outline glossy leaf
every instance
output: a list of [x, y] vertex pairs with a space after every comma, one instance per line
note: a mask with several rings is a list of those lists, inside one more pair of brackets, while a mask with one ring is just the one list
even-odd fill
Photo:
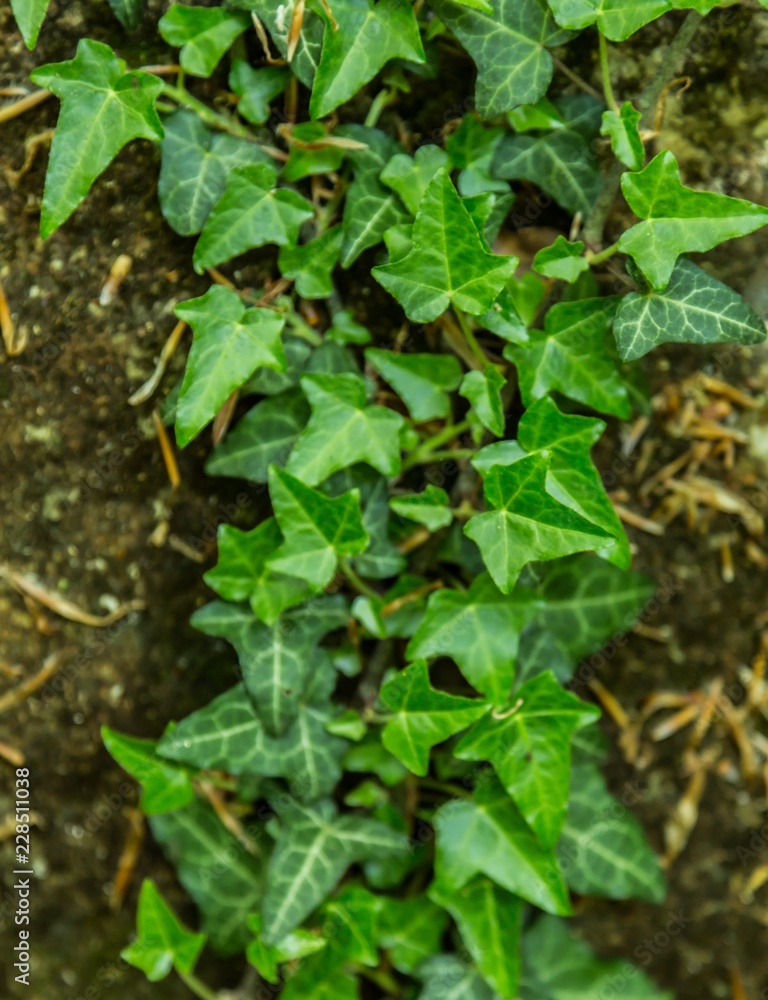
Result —
[[422, 422], [438, 418], [447, 418], [450, 413], [450, 392], [458, 388], [462, 377], [462, 370], [456, 358], [451, 355], [405, 354], [371, 347], [364, 352], [366, 359], [399, 394], [415, 421]]
[[707, 251], [725, 240], [748, 234], [768, 223], [768, 209], [748, 201], [710, 192], [700, 192], [684, 186], [681, 181], [679, 167], [673, 153], [666, 151], [658, 154], [641, 172], [622, 174], [622, 191], [630, 208], [642, 221], [624, 232], [619, 240], [619, 250], [630, 255], [655, 288], [663, 289], [669, 281], [678, 255], [693, 251]]
[[599, 710], [564, 690], [549, 670], [528, 681], [514, 692], [512, 705], [507, 709], [492, 712], [479, 719], [461, 739], [455, 750], [456, 757], [465, 760], [487, 760], [492, 763], [500, 780], [543, 846], [552, 847], [556, 842], [564, 824], [570, 777], [570, 740], [575, 731], [592, 723], [600, 715]]
[[411, 494], [394, 497], [389, 501], [389, 506], [395, 513], [425, 526], [431, 531], [436, 531], [448, 525], [453, 520], [453, 513], [450, 508], [450, 501], [447, 493], [442, 489], [429, 484], [421, 493]]
[[238, 59], [233, 62], [229, 77], [229, 87], [240, 98], [237, 104], [237, 112], [249, 122], [259, 125], [268, 121], [271, 112], [270, 103], [284, 91], [291, 79], [291, 73], [288, 68], [280, 66], [271, 66], [255, 69], [244, 60]]
[[304, 298], [327, 298], [333, 294], [333, 284], [331, 278], [331, 273], [338, 262], [343, 238], [341, 226], [335, 226], [310, 242], [301, 245], [281, 247], [278, 260], [280, 271], [284, 276], [295, 280], [296, 291]]
[[386, 949], [395, 968], [404, 973], [412, 973], [425, 960], [438, 951], [448, 921], [441, 909], [424, 895], [409, 899], [398, 899], [386, 896], [381, 900], [379, 944]]
[[485, 701], [454, 696], [435, 689], [430, 684], [428, 668], [425, 660], [418, 660], [384, 684], [379, 693], [383, 703], [393, 714], [386, 724], [382, 737], [383, 745], [415, 774], [425, 776], [429, 766], [429, 753], [432, 747], [465, 728], [487, 711], [488, 705]]
[[150, 815], [182, 808], [194, 800], [194, 792], [191, 773], [188, 769], [163, 761], [156, 753], [157, 743], [151, 740], [141, 739], [116, 732], [104, 725], [101, 729], [102, 740], [107, 750], [117, 763], [142, 785], [140, 804], [145, 814]]
[[525, 404], [529, 405], [554, 390], [601, 412], [625, 418], [630, 415], [631, 409], [626, 388], [606, 347], [608, 332], [611, 328], [617, 305], [615, 298], [587, 299], [555, 304], [546, 314], [544, 331], [531, 330], [528, 343], [522, 344], [508, 344], [503, 354], [517, 366], [522, 397]]
[[80, 39], [74, 60], [39, 67], [30, 76], [37, 85], [53, 92], [61, 101], [61, 109], [52, 144], [44, 191], [41, 220], [41, 234], [45, 239], [64, 223], [83, 200], [93, 184], [124, 146], [133, 139], [141, 138], [157, 141], [163, 138], [163, 127], [153, 105], [163, 85], [157, 77], [142, 71], [126, 71], [125, 65], [107, 45], [88, 39]]
[[459, 891], [477, 874], [487, 875], [495, 884], [549, 912], [564, 915], [571, 912], [567, 892], [553, 852], [542, 847], [501, 785], [487, 775], [476, 788], [472, 798], [455, 800], [438, 809], [434, 822], [437, 833], [435, 889], [441, 894]]
[[383, 406], [367, 404], [367, 383], [360, 377], [350, 373], [336, 375], [305, 375], [300, 381], [312, 410], [312, 415], [288, 460], [285, 470], [310, 485], [316, 485], [334, 473], [358, 462], [366, 462], [384, 475], [395, 476], [400, 470], [399, 432], [404, 420], [401, 415]]
[[437, 955], [424, 962], [418, 969], [418, 974], [423, 982], [423, 987], [416, 1000], [442, 1000], [448, 996], [452, 1000], [496, 1000], [496, 995], [473, 967], [461, 959], [458, 955]]
[[428, 322], [435, 319], [452, 304], [474, 315], [479, 315], [488, 310], [518, 262], [515, 258], [498, 257], [489, 252], [445, 170], [440, 170], [430, 183], [420, 205], [413, 230], [413, 247], [407, 255], [393, 262], [373, 268], [372, 274], [402, 305], [409, 319], [415, 322]]
[[457, 185], [460, 194], [466, 197], [493, 191], [503, 194], [509, 191], [509, 186], [505, 181], [492, 178], [491, 165], [495, 151], [504, 134], [504, 129], [486, 127], [475, 114], [470, 113], [463, 117], [457, 129], [450, 133], [445, 140], [445, 147], [452, 164], [460, 170]]
[[194, 267], [200, 273], [251, 249], [270, 243], [282, 246], [296, 243], [301, 224], [313, 216], [313, 208], [301, 195], [289, 189], [276, 187], [276, 173], [270, 165], [258, 164], [236, 168], [230, 172], [224, 193], [208, 217], [194, 251]]
[[484, 119], [491, 119], [520, 105], [534, 102], [544, 95], [552, 77], [553, 63], [548, 48], [564, 43], [572, 36], [559, 28], [545, 4], [536, 0], [491, 0], [492, 12], [468, 8], [452, 0], [430, 0], [430, 5], [443, 23], [454, 33], [473, 58], [478, 69], [475, 99], [477, 110]]
[[145, 878], [140, 891], [137, 916], [137, 939], [121, 952], [121, 958], [133, 966], [143, 971], [150, 982], [161, 981], [174, 968], [183, 973], [189, 973], [193, 970], [206, 939], [204, 934], [197, 934], [187, 930], [161, 896], [152, 880]]
[[465, 375], [458, 392], [471, 403], [472, 410], [481, 424], [497, 437], [503, 436], [505, 420], [501, 391], [506, 383], [505, 378], [494, 365], [489, 365], [482, 371], [473, 370]]
[[666, 0], [547, 0], [558, 24], [571, 29], [580, 30], [592, 24], [596, 24], [600, 32], [612, 41], [623, 41], [640, 28], [657, 18], [671, 8], [671, 4]]
[[448, 165], [448, 156], [444, 150], [433, 144], [419, 146], [412, 157], [403, 153], [395, 155], [386, 165], [380, 175], [381, 182], [396, 192], [410, 213], [415, 216], [428, 186], [437, 171]]
[[614, 324], [614, 333], [620, 356], [626, 360], [633, 360], [643, 356], [660, 344], [674, 342], [709, 344], [727, 342], [750, 344], [762, 342], [766, 335], [765, 322], [740, 295], [683, 257], [675, 265], [669, 283], [663, 291], [650, 290], [646, 293], [631, 292], [621, 299]]
[[255, 144], [226, 134], [212, 134], [194, 112], [182, 110], [164, 118], [165, 135], [161, 145], [162, 159], [158, 190], [163, 215], [176, 232], [186, 236], [199, 233], [212, 209], [223, 193], [229, 172], [239, 165], [271, 162], [265, 153]]
[[582, 241], [570, 242], [560, 234], [551, 245], [537, 252], [533, 261], [533, 268], [542, 275], [572, 283], [576, 281], [580, 275], [589, 269], [589, 265], [583, 254], [585, 247]]
[[245, 32], [249, 25], [249, 19], [243, 14], [229, 11], [222, 7], [206, 8], [172, 4], [158, 23], [158, 30], [165, 41], [181, 49], [179, 60], [183, 69], [190, 74], [201, 77], [207, 77], [211, 75], [224, 54], [239, 36]]
[[509, 593], [524, 566], [529, 562], [549, 560], [602, 546], [609, 535], [604, 529], [594, 524], [550, 496], [545, 487], [550, 457], [544, 452], [528, 456], [509, 466], [492, 466], [484, 480], [485, 500], [493, 510], [472, 517], [465, 526], [465, 534], [477, 544], [494, 581], [503, 593]]
[[634, 108], [631, 102], [624, 102], [618, 112], [608, 109], [603, 114], [600, 135], [610, 136], [611, 146], [615, 156], [631, 170], [638, 171], [642, 168], [645, 158], [644, 146], [638, 130], [638, 126], [643, 114]]
[[237, 293], [218, 285], [213, 285], [204, 296], [182, 302], [175, 310], [176, 316], [190, 324], [194, 336], [176, 409], [176, 434], [179, 445], [184, 447], [213, 419], [233, 391], [244, 383], [259, 365], [284, 371], [286, 362], [280, 336], [285, 321], [283, 316], [272, 310], [259, 307], [246, 308]]

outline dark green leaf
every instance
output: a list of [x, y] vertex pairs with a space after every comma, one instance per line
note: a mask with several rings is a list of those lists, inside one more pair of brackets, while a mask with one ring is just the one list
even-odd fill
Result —
[[270, 103], [285, 90], [291, 78], [291, 70], [280, 66], [271, 66], [255, 69], [242, 59], [237, 59], [233, 63], [229, 76], [229, 88], [240, 97], [237, 106], [238, 113], [248, 121], [254, 124], [263, 124], [270, 118]]
[[109, 0], [111, 9], [126, 31], [134, 31], [140, 24], [144, 8], [144, 0]]
[[391, 962], [398, 971], [409, 974], [426, 959], [437, 952], [448, 921], [441, 909], [426, 897], [421, 895], [410, 899], [396, 899], [385, 896], [381, 902], [379, 943], [388, 951]]
[[438, 418], [445, 419], [450, 415], [450, 392], [458, 388], [462, 377], [462, 370], [456, 358], [451, 355], [417, 354], [405, 354], [369, 347], [365, 353], [366, 359], [397, 392], [406, 404], [414, 420], [420, 422]]
[[192, 75], [206, 77], [211, 75], [221, 58], [237, 38], [246, 31], [250, 23], [246, 15], [229, 11], [222, 7], [204, 8], [173, 4], [159, 21], [158, 28], [163, 39], [170, 44], [181, 49], [180, 62], [183, 69]]
[[284, 276], [295, 280], [297, 293], [304, 298], [327, 298], [333, 294], [333, 284], [331, 278], [331, 273], [338, 262], [343, 238], [341, 226], [335, 226], [310, 242], [299, 246], [284, 246], [280, 249], [278, 261], [281, 272]]

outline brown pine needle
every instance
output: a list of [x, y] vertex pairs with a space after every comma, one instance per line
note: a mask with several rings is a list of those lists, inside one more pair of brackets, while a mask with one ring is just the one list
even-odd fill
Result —
[[27, 336], [16, 331], [2, 284], [0, 282], [0, 332], [9, 358], [17, 356], [25, 349], [27, 342]]
[[78, 606], [19, 573], [4, 565], [0, 565], [0, 576], [8, 581], [17, 591], [30, 597], [35, 601], [64, 618], [77, 623], [98, 628], [105, 627], [115, 623], [134, 610], [143, 610], [146, 604], [140, 600], [131, 600], [121, 605], [114, 611], [101, 615], [95, 615], [85, 611]]
[[120, 909], [134, 872], [139, 857], [144, 836], [144, 817], [139, 809], [129, 808], [124, 810], [130, 824], [126, 837], [125, 843], [119, 859], [115, 878], [109, 898], [109, 906], [111, 910], [116, 911]]
[[233, 418], [239, 397], [239, 390], [235, 390], [230, 395], [221, 408], [214, 419], [212, 427], [212, 442], [215, 448], [224, 438]]
[[39, 672], [4, 694], [0, 699], [0, 715], [22, 703], [49, 680], [60, 668], [66, 656], [74, 653], [74, 649], [69, 647], [54, 653], [47, 657]]
[[153, 412], [153, 419], [161, 452], [164, 462], [173, 493], [178, 489], [181, 483], [181, 478], [174, 450], [162, 421], [159, 411], [156, 408]]
[[631, 511], [623, 505], [615, 502], [613, 505], [616, 512], [620, 519], [625, 523], [653, 535], [660, 536], [664, 534], [664, 526], [655, 521], [651, 520]]
[[128, 401], [130, 405], [135, 406], [148, 400], [156, 390], [167, 368], [169, 362], [179, 344], [187, 325], [185, 321], [179, 320], [167, 340], [162, 349], [154, 372], [138, 390], [129, 397]]

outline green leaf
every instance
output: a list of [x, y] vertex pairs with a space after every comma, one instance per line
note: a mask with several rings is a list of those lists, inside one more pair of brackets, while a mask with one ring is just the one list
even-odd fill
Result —
[[270, 162], [269, 157], [256, 144], [225, 134], [213, 135], [194, 112], [182, 110], [164, 118], [165, 136], [161, 145], [162, 159], [158, 190], [163, 215], [176, 232], [186, 236], [199, 233], [212, 209], [224, 191], [229, 172], [239, 165]]
[[475, 969], [455, 954], [450, 955], [438, 955], [430, 958], [419, 967], [418, 976], [423, 982], [423, 988], [418, 995], [418, 1000], [476, 1000], [497, 1000], [497, 996], [484, 981]]
[[259, 365], [284, 371], [286, 360], [280, 337], [285, 320], [284, 316], [272, 310], [258, 307], [247, 308], [236, 293], [220, 285], [213, 285], [203, 296], [183, 302], [176, 307], [175, 315], [190, 324], [194, 336], [176, 409], [176, 437], [180, 446], [184, 448], [213, 419], [233, 391], [244, 383]]
[[369, 537], [362, 524], [358, 490], [352, 490], [336, 498], [330, 498], [306, 485], [295, 477], [272, 466], [269, 471], [269, 489], [277, 521], [286, 540], [270, 562], [273, 569], [304, 579], [316, 590], [324, 588], [333, 577], [340, 557], [351, 556], [362, 553], [368, 545]]
[[133, 966], [143, 971], [150, 982], [156, 982], [165, 978], [173, 967], [183, 974], [192, 972], [206, 940], [205, 934], [197, 934], [187, 930], [161, 896], [152, 880], [144, 879], [138, 900], [137, 923], [137, 939], [129, 946], [121, 951], [121, 958]]
[[398, 196], [380, 182], [379, 175], [385, 164], [403, 148], [392, 139], [379, 130], [355, 124], [349, 124], [337, 129], [335, 134], [352, 139], [365, 144], [367, 148], [364, 152], [354, 152], [349, 157], [354, 166], [354, 177], [346, 196], [342, 222], [343, 240], [340, 260], [343, 268], [349, 268], [363, 251], [379, 243], [388, 229], [409, 221], [409, 214]]
[[281, 272], [284, 276], [295, 280], [297, 293], [304, 298], [326, 298], [332, 295], [334, 290], [331, 278], [331, 273], [338, 262], [343, 238], [342, 230], [339, 225], [330, 229], [315, 239], [303, 245], [281, 247], [279, 254], [278, 263]]
[[125, 30], [129, 32], [134, 31], [140, 24], [144, 8], [144, 0], [108, 0], [113, 13], [117, 18]]
[[223, 956], [235, 955], [244, 948], [249, 938], [247, 927], [248, 914], [256, 908], [263, 894], [263, 878], [260, 864], [221, 823], [211, 807], [198, 799], [186, 809], [151, 817], [149, 823], [153, 835], [174, 867], [179, 880], [200, 909], [202, 916], [202, 928], [214, 949]]
[[41, 234], [45, 239], [64, 223], [83, 200], [92, 185], [127, 143], [137, 137], [157, 141], [163, 138], [163, 127], [153, 105], [164, 84], [157, 77], [142, 71], [126, 72], [124, 62], [117, 58], [110, 46], [88, 39], [80, 39], [74, 60], [39, 67], [30, 77], [39, 86], [52, 91], [63, 102], [52, 144], [44, 191], [41, 221]]
[[666, 883], [658, 858], [648, 845], [642, 828], [627, 806], [620, 803], [608, 792], [598, 767], [593, 764], [581, 764], [573, 767], [567, 817], [558, 849], [561, 867], [572, 890], [583, 895], [598, 895], [614, 899], [636, 898], [659, 904], [666, 896]]
[[605, 490], [602, 480], [590, 457], [590, 451], [605, 430], [606, 424], [598, 419], [561, 413], [550, 397], [545, 396], [526, 410], [518, 426], [518, 440], [498, 442], [484, 448], [474, 456], [472, 464], [484, 476], [493, 465], [509, 465], [528, 454], [548, 452], [551, 457], [546, 482], [547, 493], [608, 532], [614, 539], [599, 549], [600, 554], [626, 569], [630, 562], [629, 544], [622, 525]]
[[267, 482], [269, 465], [284, 466], [293, 447], [309, 417], [309, 407], [302, 392], [296, 389], [290, 389], [285, 392], [261, 401], [246, 414], [227, 435], [223, 442], [215, 448], [206, 462], [205, 470], [208, 475], [240, 478], [259, 483]]
[[426, 526], [431, 531], [436, 531], [448, 525], [453, 520], [453, 513], [450, 508], [450, 499], [447, 493], [441, 488], [428, 484], [421, 493], [403, 495], [392, 498], [389, 502], [390, 508], [399, 515]]
[[331, 800], [323, 800], [310, 807], [291, 802], [281, 811], [282, 831], [268, 868], [266, 888], [262, 903], [262, 912], [265, 928], [264, 939], [267, 944], [276, 944], [295, 928], [320, 905], [352, 864], [370, 858], [399, 854], [407, 846], [404, 838], [382, 823], [356, 815], [339, 815]]
[[262, 977], [272, 984], [278, 984], [280, 980], [277, 968], [282, 963], [308, 957], [324, 949], [327, 945], [326, 939], [308, 931], [298, 930], [288, 935], [276, 946], [267, 945], [261, 940], [263, 923], [260, 913], [254, 913], [248, 917], [248, 928], [256, 937], [246, 947], [246, 956], [249, 963], [255, 967]]
[[[311, 88], [320, 58], [324, 27], [323, 19], [311, 9], [305, 9], [301, 29], [293, 58], [290, 64], [291, 71], [305, 86]], [[284, 5], [275, 4], [274, 0], [248, 0], [247, 6], [266, 26], [282, 57], [287, 58], [290, 30], [295, 2]]]
[[609, 109], [603, 113], [600, 134], [610, 137], [611, 146], [615, 156], [631, 170], [638, 171], [642, 168], [645, 158], [645, 152], [643, 142], [638, 130], [638, 125], [642, 117], [642, 113], [634, 108], [631, 102], [625, 102], [620, 108], [618, 113]]
[[319, 4], [317, 10], [326, 22], [320, 61], [315, 75], [310, 103], [310, 113], [313, 118], [322, 118], [354, 96], [361, 87], [370, 81], [389, 60], [399, 58], [422, 64], [425, 59], [418, 26], [412, 5], [406, 0], [380, 0], [375, 4], [370, 0], [335, 0], [332, 12]]
[[482, 371], [471, 371], [464, 376], [458, 393], [468, 400], [481, 424], [497, 437], [501, 437], [504, 433], [505, 421], [501, 391], [507, 381], [494, 365], [489, 365]]
[[503, 129], [486, 127], [475, 114], [471, 113], [463, 117], [457, 129], [446, 138], [445, 147], [452, 164], [460, 170], [457, 186], [460, 194], [465, 197], [477, 195], [490, 191], [503, 194], [509, 192], [509, 186], [506, 182], [495, 179], [491, 174], [491, 165], [495, 151], [504, 133]]
[[411, 973], [426, 959], [437, 952], [448, 922], [446, 916], [438, 906], [423, 894], [410, 899], [380, 898], [381, 905], [379, 942], [389, 953], [389, 957], [394, 967], [400, 972]]
[[199, 77], [210, 77], [223, 55], [250, 25], [250, 20], [245, 14], [228, 11], [222, 7], [204, 8], [173, 4], [159, 21], [158, 28], [161, 35], [166, 42], [181, 49], [179, 61], [186, 72]]
[[458, 743], [454, 753], [461, 760], [487, 760], [492, 763], [501, 782], [544, 847], [551, 847], [556, 843], [565, 821], [570, 775], [570, 741], [574, 732], [592, 723], [600, 714], [597, 708], [582, 701], [562, 688], [551, 672], [547, 671], [528, 681], [514, 692], [514, 705], [503, 711], [495, 711], [478, 720]]
[[230, 172], [224, 194], [208, 216], [194, 252], [193, 263], [198, 273], [231, 259], [253, 248], [272, 243], [282, 246], [297, 243], [300, 226], [314, 214], [311, 204], [293, 190], [276, 187], [276, 173], [270, 165], [258, 164], [234, 169]]
[[366, 361], [394, 388], [404, 401], [415, 421], [424, 422], [433, 419], [447, 419], [450, 414], [450, 400], [449, 393], [458, 388], [462, 377], [462, 370], [458, 361], [453, 355], [441, 354], [405, 354], [369, 347], [365, 353]]
[[452, 0], [430, 0], [430, 5], [443, 23], [454, 33], [476, 63], [478, 72], [475, 96], [477, 109], [482, 118], [491, 119], [517, 106], [534, 102], [544, 95], [552, 78], [553, 64], [548, 48], [563, 44], [572, 36], [557, 26], [545, 4], [536, 0], [491, 0], [492, 12], [468, 9]]
[[532, 131], [548, 131], [562, 128], [566, 124], [563, 114], [556, 104], [546, 96], [533, 104], [523, 105], [508, 112], [507, 119], [517, 133], [524, 133]]
[[486, 981], [503, 1000], [516, 1000], [520, 967], [519, 946], [523, 903], [520, 898], [495, 884], [486, 876], [477, 876], [461, 888], [451, 892], [441, 893], [434, 889], [430, 890], [430, 897], [449, 912], [458, 925], [463, 941]]
[[312, 414], [286, 465], [286, 470], [309, 485], [316, 485], [334, 473], [358, 462], [366, 462], [384, 475], [395, 476], [400, 470], [399, 432], [404, 420], [401, 415], [381, 405], [368, 405], [366, 381], [352, 372], [336, 375], [305, 375], [300, 381], [312, 409]]
[[229, 88], [241, 98], [237, 104], [237, 112], [249, 122], [259, 125], [264, 124], [269, 119], [271, 111], [271, 102], [284, 91], [291, 79], [290, 69], [279, 66], [267, 66], [263, 68], [255, 69], [242, 59], [235, 59], [229, 74]]
[[528, 344], [508, 344], [503, 354], [517, 366], [523, 401], [527, 406], [554, 390], [599, 411], [624, 418], [630, 417], [631, 409], [626, 388], [606, 347], [608, 333], [615, 315], [617, 300], [613, 297], [558, 303], [548, 310], [545, 320], [545, 331], [531, 330]]
[[547, 0], [558, 24], [571, 29], [580, 30], [592, 24], [596, 24], [601, 34], [613, 41], [623, 41], [640, 28], [659, 17], [672, 7], [667, 0]]
[[417, 775], [426, 775], [429, 767], [429, 754], [432, 747], [465, 728], [487, 711], [489, 705], [484, 701], [454, 696], [435, 689], [430, 684], [426, 660], [417, 660], [384, 684], [380, 692], [380, 698], [393, 715], [387, 722], [382, 735], [383, 745]]
[[499, 257], [489, 252], [445, 170], [440, 170], [430, 183], [420, 205], [413, 230], [413, 247], [406, 256], [394, 262], [373, 268], [372, 274], [402, 305], [409, 319], [416, 323], [433, 321], [452, 304], [476, 316], [489, 310], [506, 280], [512, 273], [517, 263], [516, 258]]
[[510, 466], [492, 466], [484, 480], [484, 494], [491, 511], [473, 516], [465, 526], [464, 533], [477, 544], [494, 581], [503, 593], [509, 593], [524, 566], [529, 562], [549, 560], [602, 546], [608, 533], [550, 496], [545, 487], [550, 457], [546, 452], [526, 456]]
[[567, 891], [553, 853], [542, 847], [501, 785], [493, 777], [487, 776], [476, 787], [473, 797], [449, 802], [436, 812], [434, 822], [437, 839], [435, 867], [435, 888], [440, 894], [453, 892], [462, 888], [477, 874], [485, 874], [497, 885], [549, 912], [564, 915], [571, 911]]
[[34, 49], [49, 6], [49, 0], [11, 0], [11, 7], [17, 24], [28, 49]]
[[257, 395], [273, 396], [283, 393], [288, 389], [294, 387], [298, 389], [300, 376], [310, 365], [314, 365], [325, 352], [326, 344], [314, 349], [304, 340], [286, 333], [283, 342], [287, 363], [286, 369], [279, 372], [273, 369], [265, 368], [258, 369], [242, 388], [243, 395]]
[[445, 655], [453, 658], [469, 682], [496, 705], [506, 703], [514, 677], [514, 668], [519, 636], [533, 611], [524, 594], [508, 598], [499, 591], [487, 574], [482, 574], [473, 581], [468, 591], [441, 589], [430, 597], [426, 613], [407, 649], [408, 659]]
[[141, 739], [118, 733], [106, 726], [101, 727], [102, 740], [107, 750], [117, 763], [142, 785], [141, 808], [148, 815], [179, 809], [194, 801], [194, 793], [190, 772], [185, 768], [163, 761], [156, 753], [157, 743], [151, 740]]
[[643, 973], [628, 965], [624, 958], [607, 961], [596, 958], [586, 944], [571, 937], [564, 921], [545, 916], [538, 919], [533, 927], [523, 936], [523, 972], [520, 985], [520, 1000], [581, 1000], [585, 997], [607, 997], [616, 992], [618, 981], [622, 1000], [674, 1000], [670, 992], [657, 990]]
[[669, 281], [678, 255], [693, 251], [707, 251], [723, 241], [748, 234], [768, 223], [768, 209], [748, 201], [710, 192], [700, 192], [686, 187], [681, 183], [679, 167], [673, 153], [666, 151], [659, 154], [640, 172], [623, 174], [621, 180], [623, 194], [631, 210], [643, 220], [623, 233], [619, 241], [619, 250], [630, 255], [655, 288], [663, 289]]
[[532, 266], [539, 273], [547, 277], [563, 280], [569, 283], [575, 282], [582, 273], [589, 270], [589, 265], [583, 254], [585, 247], [582, 241], [570, 242], [560, 234], [551, 245], [540, 250], [535, 255]]
[[438, 170], [448, 165], [448, 157], [445, 151], [432, 143], [418, 148], [412, 157], [404, 153], [397, 154], [387, 163], [380, 175], [380, 181], [396, 192], [410, 213], [415, 216], [429, 184]]
[[353, 569], [360, 574], [375, 579], [383, 579], [398, 575], [405, 565], [405, 559], [390, 541], [389, 534], [390, 513], [387, 501], [387, 479], [365, 465], [357, 465], [333, 476], [324, 486], [325, 492], [335, 496], [354, 488], [360, 489], [363, 527], [370, 537], [370, 544], [363, 553], [352, 560]]
[[289, 140], [289, 157], [282, 169], [281, 176], [284, 181], [293, 183], [308, 176], [332, 173], [339, 169], [345, 155], [345, 149], [331, 142], [325, 126], [322, 122], [312, 121], [298, 124], [292, 128]]
[[507, 180], [529, 180], [571, 213], [589, 213], [601, 189], [602, 179], [592, 140], [597, 136], [604, 107], [599, 101], [587, 95], [575, 95], [555, 99], [553, 103], [562, 119], [560, 127], [544, 134], [507, 136], [497, 147], [492, 164], [493, 176]]
[[672, 342], [703, 344], [730, 342], [749, 344], [762, 342], [766, 335], [765, 322], [740, 295], [683, 257], [675, 264], [668, 286], [662, 291], [649, 290], [645, 295], [632, 292], [621, 299], [614, 325], [614, 332], [619, 353], [624, 360], [635, 360], [661, 344]]
[[332, 325], [326, 332], [325, 337], [342, 344], [368, 344], [371, 339], [371, 334], [364, 326], [356, 322], [351, 312], [347, 310], [340, 310], [332, 315]]

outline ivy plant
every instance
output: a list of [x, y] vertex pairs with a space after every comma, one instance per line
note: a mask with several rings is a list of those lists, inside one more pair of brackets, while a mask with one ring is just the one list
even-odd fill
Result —
[[[42, 198], [41, 235], [62, 227], [121, 148], [136, 139], [156, 143], [162, 215], [178, 234], [196, 240], [190, 266], [210, 279], [207, 291], [174, 307], [193, 335], [184, 376], [165, 406], [181, 449], [235, 405], [236, 422], [209, 452], [208, 473], [248, 481], [261, 497], [258, 517], [219, 528], [217, 561], [204, 576], [216, 598], [193, 615], [202, 642], [230, 650], [231, 686], [150, 741], [103, 730], [108, 751], [144, 786], [142, 804], [153, 832], [200, 912], [200, 932], [187, 930], [150, 881], [140, 891], [137, 937], [122, 955], [154, 981], [176, 972], [204, 1000], [216, 995], [193, 971], [203, 948], [245, 960], [286, 999], [358, 998], [363, 980], [383, 995], [472, 1000], [562, 1000], [612, 991], [617, 966], [597, 959], [567, 929], [577, 894], [660, 903], [666, 893], [661, 868], [635, 817], [612, 799], [602, 776], [598, 708], [568, 688], [580, 660], [632, 627], [654, 588], [631, 568], [629, 544], [591, 454], [610, 417], [625, 419], [648, 404], [630, 363], [664, 342], [753, 344], [765, 338], [765, 325], [744, 300], [689, 257], [768, 223], [768, 207], [689, 186], [671, 151], [652, 151], [650, 125], [665, 81], [654, 77], [634, 102], [615, 97], [609, 46], [663, 16], [672, 40], [660, 60], [672, 77], [712, 0], [639, 0], [632, 4], [584, 0], [235, 0], [222, 6], [170, 5], [156, 27], [177, 63], [176, 79], [126, 62], [105, 43], [83, 37], [70, 60], [37, 68], [32, 79], [62, 102]], [[406, 126], [421, 89], [447, 81], [447, 56], [477, 70], [473, 107], [421, 142]], [[527, 263], [497, 251], [497, 234], [524, 226], [531, 186], [573, 224]], [[595, 49], [605, 100], [554, 71], [576, 49]], [[11, 0], [24, 40], [34, 46], [48, 2]], [[126, 30], [150, 21], [139, 0], [109, 0]], [[624, 995], [651, 1000], [671, 997], [637, 971]], [[235, 276], [256, 247], [263, 287], [241, 288]], [[231, 101], [207, 102], [209, 76]]]

